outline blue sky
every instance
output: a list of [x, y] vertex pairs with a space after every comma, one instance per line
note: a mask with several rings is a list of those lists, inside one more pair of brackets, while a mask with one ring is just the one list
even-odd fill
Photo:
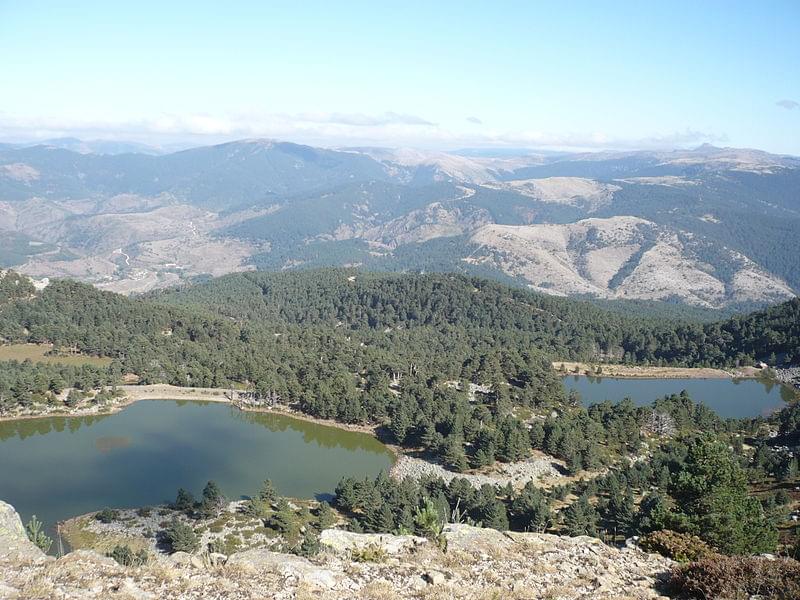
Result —
[[638, 148], [691, 146], [706, 142], [800, 154], [800, 5], [799, 1], [601, 2], [281, 2], [21, 2], [0, 0], [0, 139], [14, 139], [75, 135], [86, 138], [122, 138], [158, 144], [181, 142], [198, 143], [261, 136], [332, 146], [366, 144], [448, 149], [470, 146], [557, 148]]

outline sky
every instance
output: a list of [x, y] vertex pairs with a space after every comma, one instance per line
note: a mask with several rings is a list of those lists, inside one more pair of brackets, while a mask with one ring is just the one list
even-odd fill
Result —
[[327, 146], [373, 145], [448, 150], [467, 147], [566, 149], [638, 149], [688, 147], [709, 143], [800, 155], [800, 1], [566, 1], [514, 1], [292, 2], [163, 2], [53, 2], [0, 0], [0, 140], [15, 141], [71, 136], [87, 139], [123, 139], [164, 146], [264, 137]]

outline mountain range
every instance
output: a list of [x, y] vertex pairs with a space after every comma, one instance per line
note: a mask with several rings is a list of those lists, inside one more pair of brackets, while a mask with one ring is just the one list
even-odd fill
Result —
[[379, 148], [326, 149], [261, 139], [239, 141], [164, 154], [140, 145], [63, 139], [39, 145], [0, 145], [0, 266], [14, 267], [36, 278], [70, 276], [122, 293], [140, 292], [209, 276], [250, 269], [280, 270], [331, 265], [359, 266], [373, 270], [454, 271], [488, 276], [558, 295], [681, 303], [705, 308], [729, 310], [778, 302], [794, 296], [800, 287], [800, 159], [753, 150], [702, 146], [693, 150], [583, 153], [461, 151], [451, 153]]

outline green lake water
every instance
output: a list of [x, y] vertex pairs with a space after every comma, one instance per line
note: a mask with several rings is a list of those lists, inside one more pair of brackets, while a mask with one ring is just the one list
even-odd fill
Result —
[[739, 418], [765, 416], [782, 407], [793, 398], [793, 391], [787, 387], [766, 381], [750, 379], [735, 380], [729, 379], [631, 379], [578, 376], [566, 376], [563, 381], [567, 390], [576, 390], [580, 396], [582, 403], [586, 406], [607, 400], [617, 402], [628, 396], [637, 406], [647, 405], [658, 398], [686, 390], [694, 402], [702, 402], [724, 418]]
[[231, 500], [256, 492], [264, 478], [270, 478], [280, 494], [300, 498], [323, 498], [332, 493], [339, 480], [345, 476], [372, 477], [391, 466], [393, 458], [388, 449], [370, 435], [312, 423], [276, 414], [242, 412], [226, 404], [162, 400], [138, 402], [113, 415], [69, 418], [57, 417], [0, 423], [0, 499], [13, 504], [26, 522], [33, 513], [51, 529], [57, 521], [105, 507], [136, 507], [173, 501], [180, 486], [199, 496], [207, 480], [214, 480]]

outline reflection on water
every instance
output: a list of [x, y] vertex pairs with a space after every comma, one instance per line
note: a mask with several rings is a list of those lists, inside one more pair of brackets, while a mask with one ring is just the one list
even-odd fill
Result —
[[82, 427], [91, 425], [112, 415], [95, 415], [76, 417], [52, 417], [0, 422], [0, 441], [13, 437], [24, 439], [31, 436], [48, 434], [52, 432], [62, 432], [66, 430], [76, 432]]
[[157, 504], [173, 500], [180, 486], [199, 496], [207, 480], [214, 479], [229, 498], [235, 499], [257, 490], [264, 478], [271, 478], [280, 494], [298, 497], [314, 497], [330, 494], [343, 476], [371, 477], [390, 467], [393, 457], [387, 448], [370, 435], [294, 419], [280, 414], [242, 412], [226, 404], [160, 400], [139, 402], [114, 415], [66, 418], [56, 417], [0, 423], [0, 498], [14, 505], [26, 521], [33, 513], [51, 527], [59, 520], [105, 507], [131, 507]]
[[303, 434], [303, 441], [307, 444], [314, 444], [324, 449], [341, 448], [350, 451], [374, 451], [383, 446], [374, 438], [362, 433], [294, 418], [276, 413], [240, 411], [232, 408], [233, 415], [250, 423], [257, 424], [262, 426], [273, 432], [283, 432], [289, 430]]
[[686, 390], [694, 402], [701, 402], [725, 418], [742, 418], [768, 415], [783, 407], [785, 403], [794, 399], [794, 392], [789, 388], [771, 381], [756, 379], [628, 379], [570, 375], [563, 379], [566, 391], [575, 390], [580, 396], [582, 403], [586, 406], [608, 400], [615, 402], [628, 397], [638, 406], [648, 405], [658, 398]]
[[131, 440], [130, 436], [104, 436], [96, 438], [95, 442], [95, 446], [99, 452], [105, 453], [118, 448], [125, 448], [131, 444]]

